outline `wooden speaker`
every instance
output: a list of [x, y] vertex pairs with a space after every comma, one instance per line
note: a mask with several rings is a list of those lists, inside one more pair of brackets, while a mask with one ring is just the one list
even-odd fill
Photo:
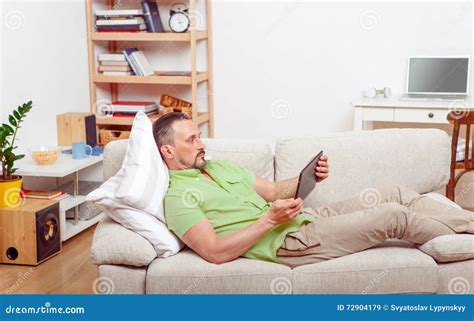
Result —
[[83, 142], [93, 147], [97, 145], [97, 136], [96, 119], [94, 114], [77, 112], [71, 112], [57, 115], [57, 125], [58, 145], [63, 146], [72, 146], [72, 142]]
[[49, 200], [24, 199], [20, 206], [15, 208], [0, 208], [0, 263], [31, 265], [36, 265], [56, 254], [61, 251], [60, 229], [59, 206], [59, 201]]

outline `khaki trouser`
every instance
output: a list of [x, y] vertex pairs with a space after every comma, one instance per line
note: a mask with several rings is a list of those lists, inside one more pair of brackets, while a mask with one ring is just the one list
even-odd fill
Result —
[[375, 189], [366, 189], [357, 197], [313, 210], [305, 208], [304, 213], [313, 215], [315, 220], [302, 226], [299, 231], [288, 234], [283, 244], [277, 253], [278, 261], [283, 264], [293, 267], [322, 261], [350, 254], [370, 248], [392, 238], [406, 240], [418, 245], [422, 244], [438, 236], [459, 233], [474, 233], [474, 212], [458, 209], [441, 203], [399, 185], [393, 185]]

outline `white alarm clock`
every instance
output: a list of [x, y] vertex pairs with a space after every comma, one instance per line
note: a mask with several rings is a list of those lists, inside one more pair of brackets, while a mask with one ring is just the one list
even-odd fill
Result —
[[190, 19], [188, 15], [189, 10], [184, 3], [178, 3], [174, 5], [173, 5], [170, 11], [169, 25], [170, 29], [174, 32], [180, 33], [185, 32], [187, 31], [190, 25]]

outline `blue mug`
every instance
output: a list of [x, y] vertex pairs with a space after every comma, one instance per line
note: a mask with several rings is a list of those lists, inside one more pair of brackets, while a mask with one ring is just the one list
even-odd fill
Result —
[[83, 142], [73, 142], [72, 145], [72, 158], [75, 159], [83, 159], [92, 155], [92, 147]]

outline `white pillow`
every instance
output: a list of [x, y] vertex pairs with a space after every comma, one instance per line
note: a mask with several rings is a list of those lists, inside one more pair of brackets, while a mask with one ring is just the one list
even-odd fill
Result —
[[134, 120], [125, 158], [121, 168], [116, 174], [87, 196], [87, 201], [93, 202], [97, 206], [114, 220], [125, 227], [137, 233], [148, 240], [156, 250], [158, 257], [165, 257], [176, 254], [183, 246], [182, 242], [168, 230], [165, 224], [163, 209], [163, 199], [168, 187], [169, 181], [168, 171], [157, 149], [153, 136], [151, 122], [143, 112], [138, 112]]
[[450, 262], [466, 260], [474, 258], [474, 235], [468, 234], [453, 234], [449, 235], [445, 235], [437, 237], [418, 247], [418, 249], [431, 256], [438, 262]]
[[422, 194], [423, 195], [429, 197], [445, 205], [449, 205], [454, 207], [458, 209], [462, 209], [462, 207], [445, 196], [441, 194], [434, 192], [428, 192], [430, 193]]
[[163, 200], [168, 188], [169, 182], [169, 175], [167, 167], [160, 154], [153, 136], [152, 123], [144, 113], [140, 112], [135, 117], [127, 148], [126, 154], [122, 166], [124, 173], [123, 179], [115, 193], [116, 197], [129, 206], [141, 210], [154, 216], [164, 223], [166, 223], [164, 213], [163, 204]]

